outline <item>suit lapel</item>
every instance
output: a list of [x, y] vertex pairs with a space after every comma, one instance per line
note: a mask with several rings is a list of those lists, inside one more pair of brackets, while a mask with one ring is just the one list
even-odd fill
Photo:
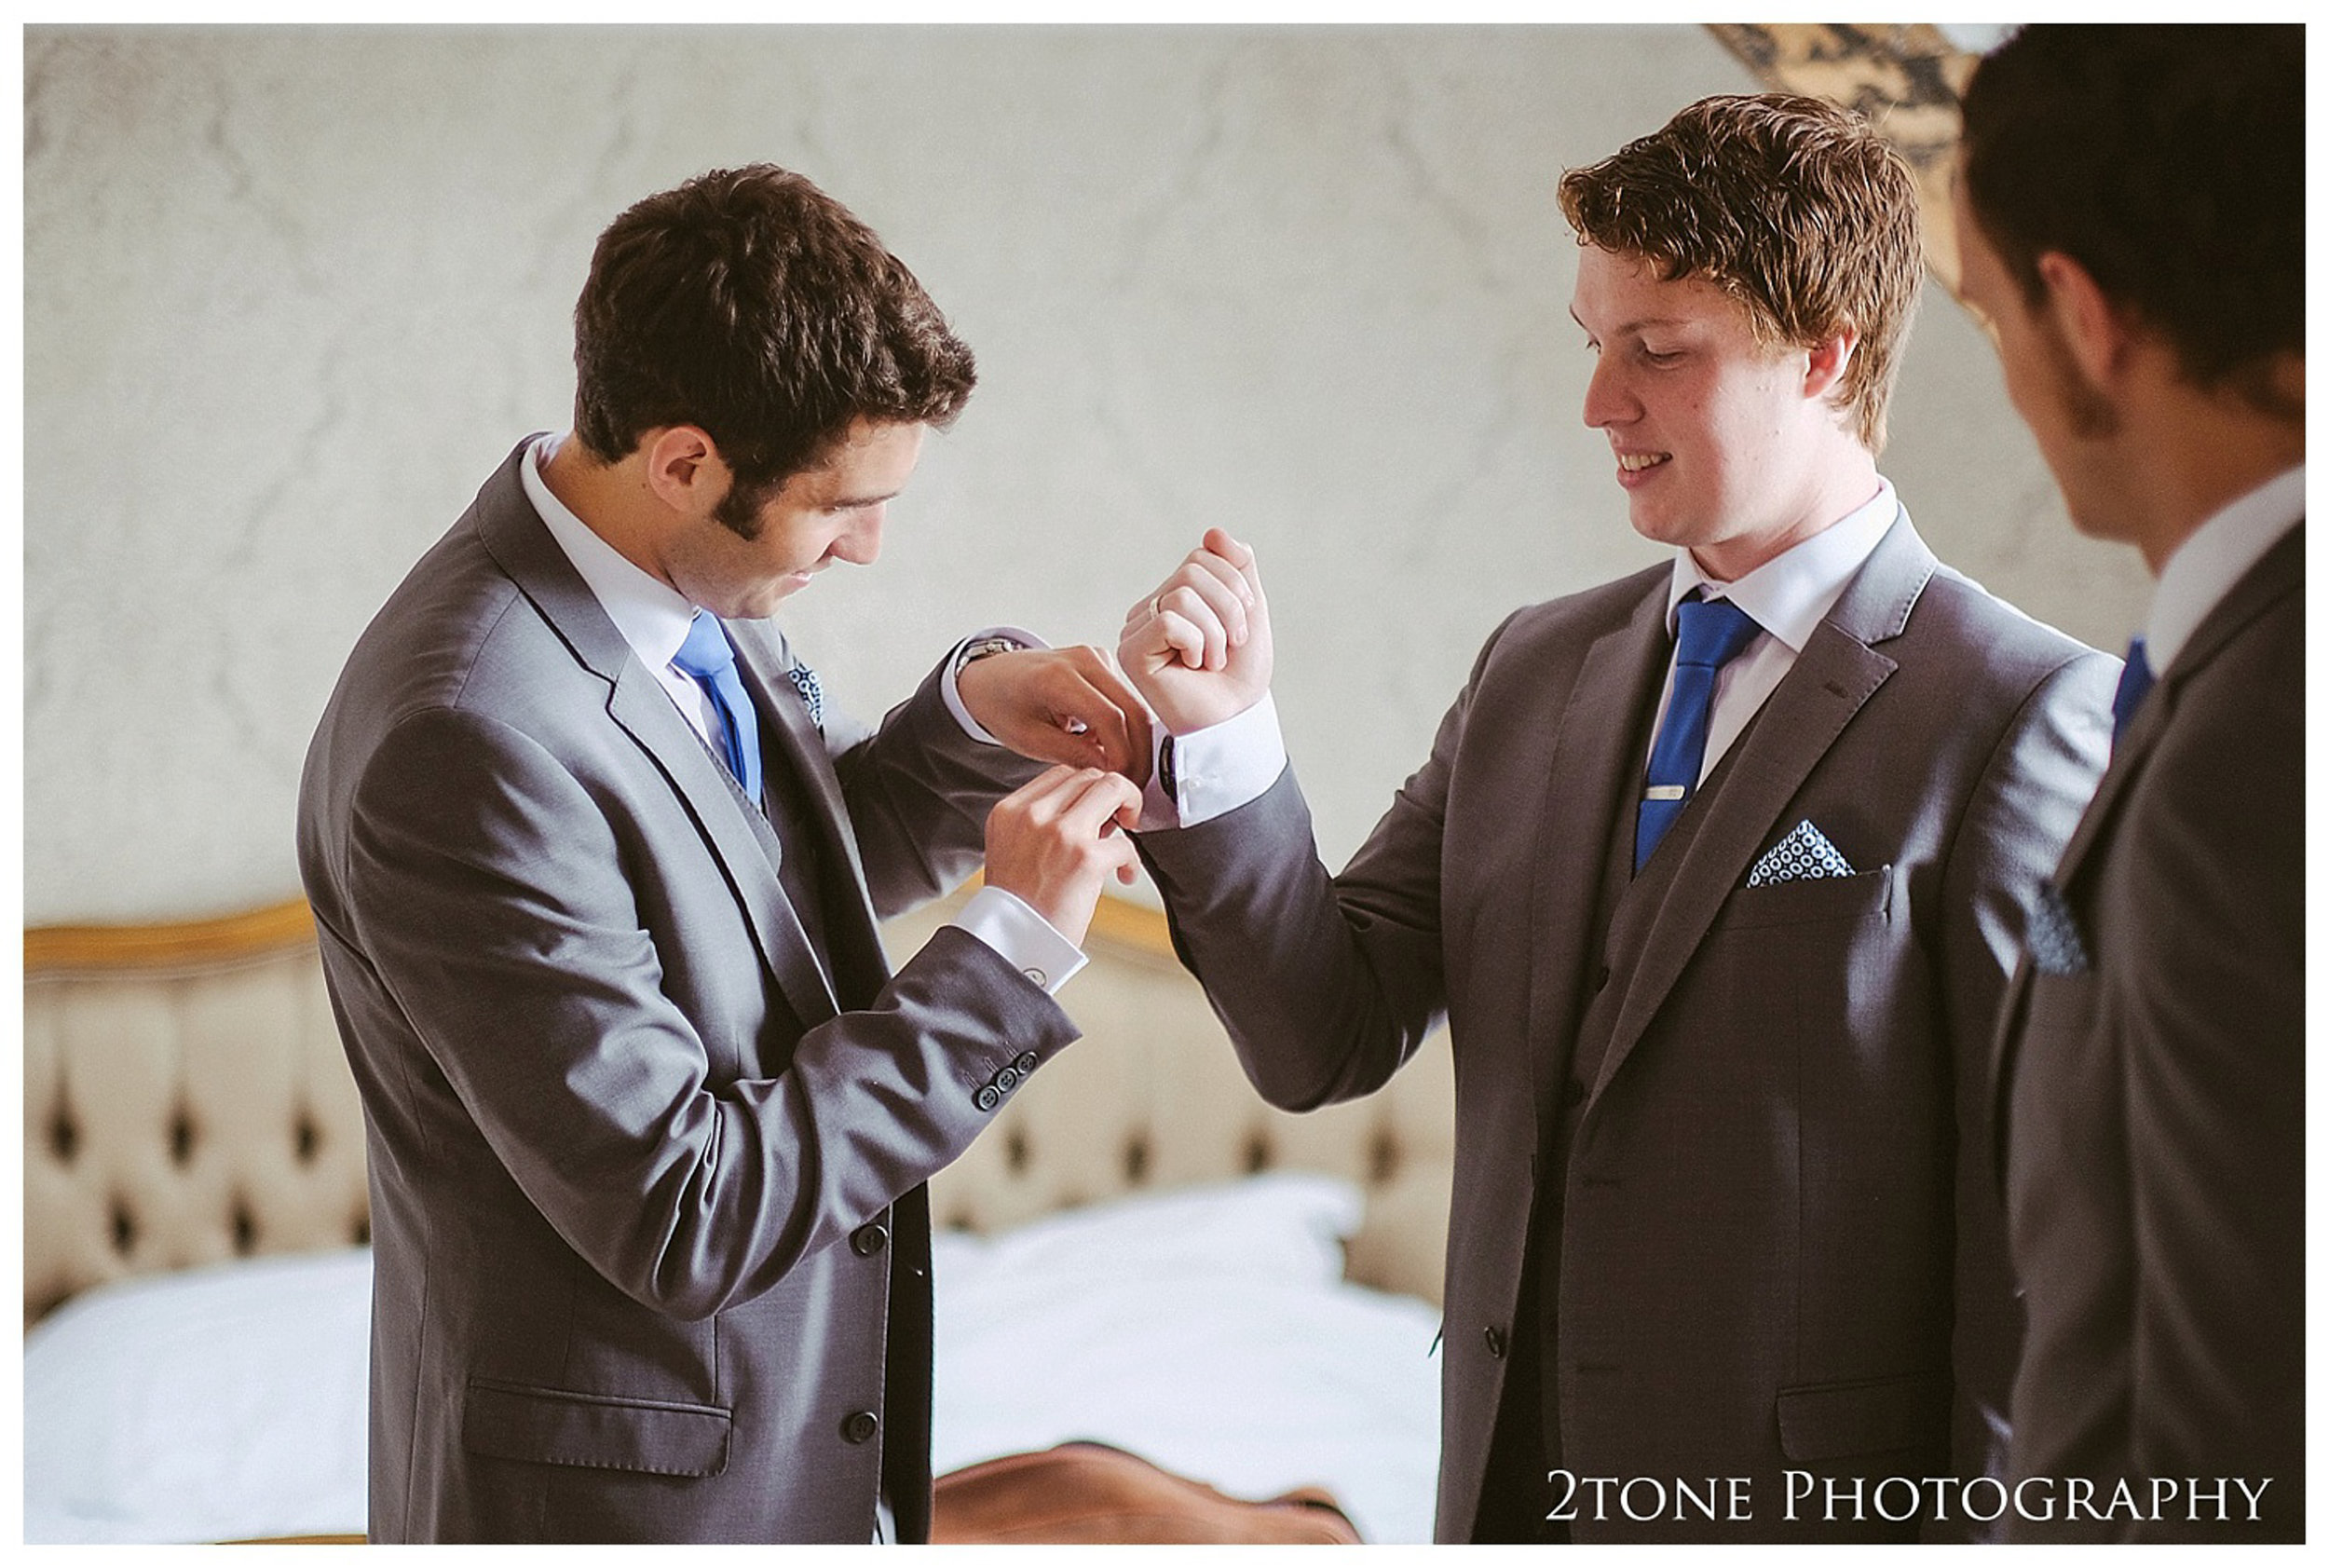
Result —
[[1552, 737], [1550, 753], [1535, 774], [1543, 783], [1532, 865], [1539, 867], [1530, 902], [1532, 970], [1530, 1029], [1533, 1103], [1543, 1110], [1558, 1102], [1549, 1086], [1566, 1071], [1582, 1006], [1578, 989], [1600, 902], [1600, 880], [1619, 818], [1640, 782], [1637, 725], [1662, 680], [1668, 649], [1665, 612], [1669, 572], [1644, 572], [1645, 592], [1625, 622], [1596, 639], [1583, 660]]
[[1872, 646], [1898, 635], [1938, 564], [1902, 512], [1821, 623], [1740, 742], [1723, 787], [1702, 798], [1706, 816], [1690, 839], [1647, 930], [1592, 1092], [1599, 1095], [1641, 1037], [1785, 809], [1854, 716], [1898, 667]]
[[774, 978], [803, 1024], [811, 1027], [838, 1012], [836, 1000], [776, 874], [782, 848], [761, 813], [745, 806], [729, 777], [633, 651], [534, 511], [523, 489], [516, 465], [525, 458], [529, 437], [481, 492], [477, 524], [483, 542], [583, 665], [609, 683], [608, 716], [663, 775], [727, 876]]
[[2132, 780], [2138, 776], [2150, 751], [2169, 727], [2185, 684], [2238, 634], [2284, 594], [2301, 588], [2304, 569], [2302, 520], [2260, 558], [2208, 613], [2171, 666], [2161, 673], [2127, 729], [2113, 746], [2111, 760], [2060, 862], [2054, 879], [2057, 887], [2067, 887], [2100, 838]]
[[[2171, 666], [2161, 673], [2124, 733], [2114, 743], [2110, 762], [2063, 852], [2052, 879], [2056, 890], [2067, 890], [2106, 836], [2121, 802], [2172, 722], [2185, 684], [2244, 628], [2285, 594], [2301, 589], [2304, 572], [2303, 525], [2301, 521], [2258, 560], [2206, 616]], [[1993, 1152], [1996, 1173], [2004, 1177], [2012, 1075], [2016, 1069], [2030, 969], [2026, 955], [2019, 962], [2009, 986], [1992, 1054]]]
[[[787, 673], [791, 657], [781, 634], [763, 637], [739, 625], [740, 635], [731, 638], [762, 696], [763, 750], [774, 752], [803, 784], [814, 821], [803, 825], [817, 836], [820, 861], [828, 871], [844, 866], [852, 897], [825, 911], [828, 940], [835, 947], [836, 981], [846, 975], [870, 976], [876, 988], [888, 974], [872, 912], [872, 902], [854, 834], [849, 830], [845, 796], [829, 753]], [[851, 963], [840, 962], [845, 943]]]

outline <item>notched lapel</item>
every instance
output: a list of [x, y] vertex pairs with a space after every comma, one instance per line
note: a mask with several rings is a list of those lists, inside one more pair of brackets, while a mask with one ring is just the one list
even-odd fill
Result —
[[1667, 582], [1661, 575], [1624, 624], [1600, 636], [1587, 651], [1552, 736], [1550, 756], [1537, 775], [1543, 782], [1532, 865], [1538, 868], [1530, 903], [1531, 997], [1530, 1029], [1533, 1103], [1542, 1109], [1553, 1104], [1547, 1087], [1568, 1070], [1568, 1055], [1582, 1014], [1581, 972], [1617, 819], [1636, 789], [1642, 766], [1638, 724], [1662, 680], [1668, 642], [1665, 622]]
[[730, 639], [765, 700], [761, 703], [764, 749], [774, 747], [804, 784], [815, 820], [811, 826], [818, 836], [819, 857], [826, 867], [845, 866], [853, 896], [847, 909], [828, 908], [825, 912], [828, 941], [838, 947], [846, 940], [853, 949], [851, 964], [844, 970], [836, 955], [837, 983], [844, 974], [887, 976], [887, 964], [871, 912], [873, 907], [853, 830], [850, 827], [844, 794], [823, 735], [816, 729], [786, 671], [787, 653], [781, 635], [765, 638], [747, 634]]

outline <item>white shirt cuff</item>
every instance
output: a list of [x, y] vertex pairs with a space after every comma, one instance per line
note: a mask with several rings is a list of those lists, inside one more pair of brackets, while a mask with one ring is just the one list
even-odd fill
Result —
[[1007, 638], [1028, 649], [1048, 648], [1051, 645], [1029, 632], [1015, 627], [999, 626], [984, 629], [959, 642], [947, 657], [947, 671], [942, 682], [942, 695], [950, 714], [972, 739], [985, 744], [997, 745], [1002, 743], [970, 715], [960, 695], [957, 681], [964, 650], [974, 643], [996, 637]]
[[[1266, 692], [1253, 706], [1217, 725], [1177, 737], [1159, 737], [1158, 753], [1144, 797], [1140, 828], [1192, 827], [1248, 804], [1267, 792], [1286, 768], [1287, 760], [1272, 695]], [[1169, 797], [1164, 789], [1164, 746], [1171, 744], [1174, 790]]]
[[1031, 981], [1054, 995], [1088, 961], [1085, 954], [1064, 937], [1044, 918], [1016, 895], [999, 888], [984, 885], [973, 896], [951, 923], [986, 944]]

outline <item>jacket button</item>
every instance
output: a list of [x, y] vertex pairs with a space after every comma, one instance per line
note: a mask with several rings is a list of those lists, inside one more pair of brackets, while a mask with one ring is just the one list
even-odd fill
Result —
[[1039, 1064], [1037, 1055], [1031, 1051], [1020, 1053], [1012, 1065], [1023, 1078], [1031, 1073]]
[[882, 1250], [888, 1241], [888, 1231], [877, 1221], [861, 1227], [850, 1236], [850, 1244], [853, 1252], [860, 1257], [871, 1257]]
[[1019, 1080], [1019, 1073], [1012, 1067], [1006, 1066], [998, 1070], [992, 1081], [994, 1086], [998, 1091], [1007, 1095], [1015, 1087]]
[[878, 1419], [872, 1411], [859, 1411], [847, 1415], [841, 1425], [841, 1434], [846, 1441], [851, 1444], [862, 1444], [871, 1439], [878, 1429]]
[[974, 1098], [975, 1108], [982, 1111], [992, 1111], [1000, 1102], [1001, 1097], [999, 1091], [990, 1084], [981, 1086], [976, 1092]]
[[1491, 1357], [1502, 1359], [1505, 1352], [1505, 1336], [1501, 1329], [1492, 1325], [1484, 1329], [1484, 1340]]

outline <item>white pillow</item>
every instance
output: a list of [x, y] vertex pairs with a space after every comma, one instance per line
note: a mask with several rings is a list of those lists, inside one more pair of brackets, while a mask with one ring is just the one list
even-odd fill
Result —
[[1244, 1281], [1325, 1285], [1342, 1280], [1343, 1267], [1342, 1241], [1356, 1231], [1364, 1216], [1365, 1195], [1354, 1182], [1321, 1174], [1280, 1170], [1227, 1182], [1163, 1190], [1051, 1214], [993, 1237], [945, 1232], [937, 1239], [939, 1266], [965, 1278], [974, 1269], [1090, 1277], [1168, 1278], [1188, 1275], [1229, 1275]]
[[371, 1258], [368, 1248], [250, 1261], [120, 1283], [78, 1296], [27, 1333], [23, 1358], [24, 1530], [27, 1543], [195, 1541], [363, 1531], [365, 1520], [366, 1424]]

